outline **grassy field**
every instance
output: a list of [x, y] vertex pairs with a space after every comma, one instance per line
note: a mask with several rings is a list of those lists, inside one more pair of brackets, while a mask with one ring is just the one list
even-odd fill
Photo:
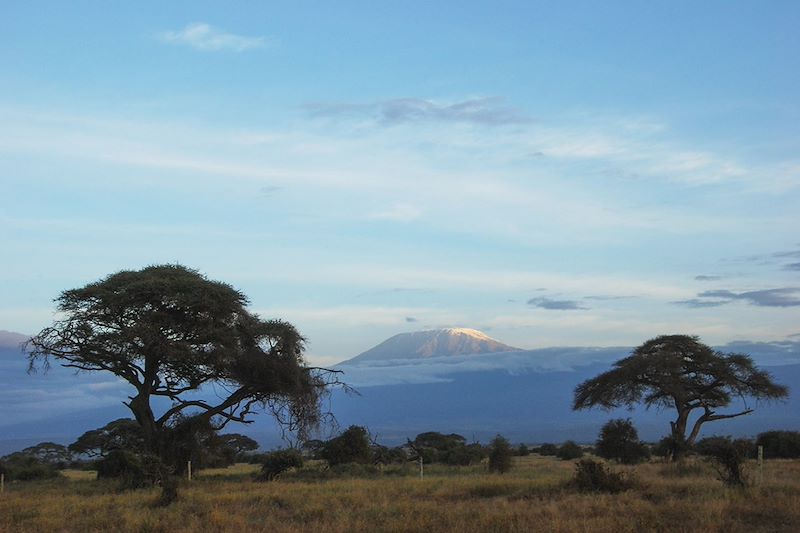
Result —
[[484, 466], [462, 467], [430, 466], [421, 480], [410, 466], [405, 472], [394, 469], [366, 476], [321, 479], [325, 474], [314, 467], [271, 483], [252, 482], [253, 465], [205, 471], [197, 479], [181, 484], [179, 501], [164, 509], [153, 505], [159, 489], [117, 493], [114, 483], [94, 480], [91, 472], [65, 472], [65, 477], [53, 481], [8, 484], [0, 499], [0, 530], [17, 532], [96, 531], [177, 532], [258, 531], [281, 532], [317, 531], [326, 532], [381, 531], [584, 531], [723, 531], [727, 532], [800, 531], [800, 461], [767, 461], [762, 483], [744, 490], [725, 488], [702, 462], [685, 469], [659, 463], [617, 468], [629, 471], [637, 480], [637, 488], [617, 495], [580, 493], [569, 485], [574, 463], [535, 455], [516, 459], [514, 471], [504, 475], [488, 475]]

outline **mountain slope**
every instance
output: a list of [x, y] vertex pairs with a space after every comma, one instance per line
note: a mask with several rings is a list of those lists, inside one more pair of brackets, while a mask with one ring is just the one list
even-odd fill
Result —
[[398, 334], [353, 358], [343, 363], [358, 363], [368, 361], [382, 361], [400, 359], [424, 359], [437, 357], [519, 351], [519, 349], [504, 344], [492, 338], [477, 330], [466, 328], [447, 328]]

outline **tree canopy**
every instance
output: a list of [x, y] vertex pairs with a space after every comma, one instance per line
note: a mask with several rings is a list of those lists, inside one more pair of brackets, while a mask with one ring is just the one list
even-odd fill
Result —
[[[247, 298], [229, 285], [208, 279], [196, 271], [180, 265], [154, 265], [135, 271], [122, 271], [80, 288], [65, 291], [56, 299], [57, 309], [62, 317], [33, 337], [27, 344], [30, 371], [49, 366], [52, 359], [64, 366], [84, 371], [102, 371], [112, 373], [128, 382], [134, 390], [126, 403], [142, 430], [142, 436], [149, 453], [160, 453], [165, 434], [180, 421], [207, 422], [217, 430], [231, 422], [251, 422], [250, 415], [260, 409], [267, 409], [287, 428], [298, 431], [303, 436], [323, 420], [319, 401], [330, 385], [338, 382], [334, 371], [306, 366], [303, 356], [304, 339], [292, 325], [280, 320], [263, 320], [247, 310]], [[161, 413], [154, 413], [151, 401], [158, 397], [170, 400], [171, 406]], [[218, 398], [212, 401], [196, 393], [202, 387], [214, 383]]]
[[[610, 409], [642, 403], [647, 407], [676, 409], [677, 417], [671, 424], [671, 436], [676, 446], [693, 445], [704, 423], [746, 415], [754, 410], [746, 404], [746, 399], [771, 400], [785, 398], [788, 394], [788, 388], [774, 382], [768, 373], [757, 368], [750, 357], [744, 354], [719, 352], [700, 342], [697, 336], [677, 335], [665, 335], [649, 340], [634, 350], [631, 355], [616, 362], [612, 369], [582, 383], [575, 390], [573, 408], [577, 410], [595, 407]], [[741, 411], [720, 414], [719, 409], [730, 405], [734, 397], [738, 397], [745, 403]], [[687, 437], [690, 414], [698, 409], [702, 413], [696, 418]]]

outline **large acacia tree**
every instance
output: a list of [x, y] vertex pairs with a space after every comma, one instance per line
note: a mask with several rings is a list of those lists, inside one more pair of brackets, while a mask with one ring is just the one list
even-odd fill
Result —
[[[719, 352], [700, 342], [697, 336], [677, 335], [665, 335], [649, 340], [634, 350], [631, 355], [614, 363], [614, 368], [582, 383], [575, 389], [573, 409], [577, 410], [595, 407], [610, 409], [643, 403], [647, 407], [675, 409], [677, 418], [670, 422], [673, 453], [678, 455], [684, 447], [694, 445], [703, 423], [737, 417], [752, 413], [753, 409], [747, 405], [746, 400], [774, 400], [784, 398], [789, 394], [786, 387], [775, 383], [769, 373], [757, 368], [750, 357], [743, 354]], [[722, 413], [718, 410], [729, 406], [736, 396], [744, 402], [742, 410]], [[699, 410], [699, 415], [689, 427], [690, 415]]]
[[[141, 428], [146, 451], [169, 458], [170, 430], [177, 424], [211, 425], [218, 430], [230, 422], [251, 422], [250, 415], [260, 409], [269, 411], [285, 426], [304, 435], [322, 421], [320, 401], [330, 385], [338, 382], [334, 371], [306, 366], [303, 357], [304, 339], [291, 324], [278, 320], [263, 320], [247, 310], [247, 297], [227, 284], [210, 280], [196, 271], [179, 265], [156, 265], [137, 271], [121, 271], [81, 288], [64, 291], [56, 300], [60, 318], [31, 339], [27, 345], [30, 369], [47, 368], [53, 359], [63, 366], [85, 371], [105, 371], [129, 382], [133, 390], [126, 403]], [[168, 399], [169, 406], [156, 414], [153, 402], [157, 398]], [[201, 388], [213, 385], [215, 394], [198, 394]]]

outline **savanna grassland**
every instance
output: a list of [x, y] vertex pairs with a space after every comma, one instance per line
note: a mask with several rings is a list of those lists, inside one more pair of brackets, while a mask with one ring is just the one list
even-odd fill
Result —
[[[515, 458], [515, 468], [505, 475], [487, 474], [485, 465], [466, 467], [427, 467], [424, 479], [419, 479], [412, 467], [388, 467], [383, 473], [358, 472], [330, 474], [313, 465], [273, 482], [252, 482], [255, 467], [249, 464], [204, 472], [195, 480], [181, 484], [179, 501], [167, 507], [155, 507], [159, 488], [118, 492], [113, 482], [94, 480], [92, 472], [68, 472], [59, 480], [8, 484], [0, 499], [0, 530], [17, 532], [96, 531], [178, 532], [247, 531], [291, 532], [308, 531], [350, 532], [355, 531], [615, 531], [704, 531], [747, 532], [800, 530], [800, 461], [776, 460], [765, 462], [763, 481], [746, 489], [727, 488], [718, 481], [713, 470], [700, 461], [679, 466], [655, 462], [629, 467], [614, 467], [635, 477], [635, 488], [619, 494], [581, 493], [570, 485], [575, 463], [535, 455]], [[755, 466], [749, 470], [755, 479]]]

